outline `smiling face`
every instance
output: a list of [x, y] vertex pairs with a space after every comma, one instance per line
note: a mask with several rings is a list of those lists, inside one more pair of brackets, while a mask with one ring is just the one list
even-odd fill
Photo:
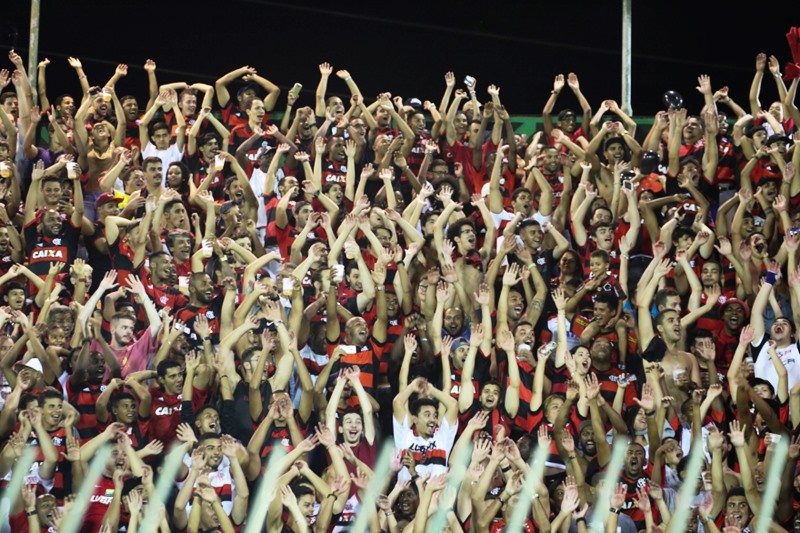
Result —
[[726, 523], [743, 529], [750, 521], [751, 515], [750, 509], [745, 496], [734, 495], [728, 497], [725, 508], [725, 513]]
[[59, 236], [63, 228], [63, 222], [61, 214], [54, 210], [50, 209], [41, 216], [41, 227], [43, 235], [47, 237], [55, 237]]
[[63, 418], [63, 400], [59, 398], [47, 398], [41, 408], [42, 414], [42, 422], [46, 428], [55, 428], [60, 424]]
[[745, 317], [745, 312], [741, 305], [737, 303], [733, 303], [726, 305], [722, 315], [722, 319], [725, 326], [731, 333], [737, 331], [744, 325]]
[[445, 329], [450, 336], [455, 337], [459, 336], [463, 330], [465, 325], [465, 316], [463, 310], [458, 307], [450, 307], [445, 312], [443, 324]]
[[419, 497], [413, 489], [408, 488], [402, 491], [401, 491], [395, 504], [395, 509], [397, 513], [403, 517], [407, 517], [410, 518], [414, 516], [417, 510], [419, 503]]
[[347, 413], [342, 417], [341, 430], [345, 443], [351, 446], [358, 444], [363, 436], [363, 422], [360, 414], [354, 413]]
[[209, 438], [204, 440], [201, 445], [209, 467], [213, 470], [216, 470], [222, 462], [223, 457], [221, 440], [217, 438]]
[[412, 422], [414, 425], [418, 435], [424, 438], [431, 438], [435, 431], [438, 421], [438, 414], [437, 409], [432, 406], [425, 405], [420, 408], [418, 413], [412, 417]]
[[355, 317], [348, 320], [345, 330], [347, 343], [360, 347], [366, 345], [369, 335], [369, 329], [366, 320], [360, 317]]
[[212, 302], [213, 298], [214, 286], [209, 275], [204, 274], [192, 277], [192, 282], [190, 286], [190, 295], [195, 297], [202, 305], [206, 305]]
[[594, 238], [599, 248], [606, 251], [612, 250], [614, 246], [614, 229], [608, 226], [600, 226], [594, 230]]

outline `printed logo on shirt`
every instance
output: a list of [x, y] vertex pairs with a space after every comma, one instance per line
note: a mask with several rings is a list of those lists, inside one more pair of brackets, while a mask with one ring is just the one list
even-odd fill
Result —
[[31, 254], [30, 261], [31, 263], [56, 260], [61, 261], [67, 261], [68, 255], [66, 247], [60, 246], [56, 247], [43, 248], [34, 250]]

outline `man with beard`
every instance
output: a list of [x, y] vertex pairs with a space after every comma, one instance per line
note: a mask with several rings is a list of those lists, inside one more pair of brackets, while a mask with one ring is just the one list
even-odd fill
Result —
[[[215, 296], [215, 287], [209, 275], [203, 271], [192, 274], [189, 280], [189, 303], [175, 314], [175, 320], [181, 322], [184, 326], [184, 332], [189, 338], [189, 342], [193, 349], [202, 350], [205, 343], [219, 344], [220, 320], [224, 298], [235, 298], [236, 284], [232, 278], [223, 279], [224, 292], [220, 290]], [[194, 326], [197, 315], [205, 315], [211, 332], [210, 336], [202, 339], [196, 334]]]
[[791, 318], [780, 316], [775, 319], [769, 331], [769, 339], [765, 334], [764, 313], [767, 307], [771, 293], [780, 273], [780, 267], [776, 262], [772, 262], [769, 266], [764, 282], [756, 297], [750, 317], [750, 322], [753, 332], [753, 339], [751, 343], [752, 353], [756, 354], [754, 370], [756, 377], [769, 381], [774, 390], [779, 390], [779, 377], [769, 353], [769, 341], [774, 341], [774, 349], [788, 374], [788, 387], [790, 391], [800, 380], [800, 342], [794, 342], [795, 324]]
[[[148, 296], [147, 290], [140, 280], [134, 275], [129, 275], [127, 279], [128, 286], [144, 309], [150, 327], [134, 342], [135, 317], [125, 313], [117, 313], [112, 317], [110, 327], [111, 338], [110, 349], [119, 362], [122, 377], [127, 377], [130, 373], [146, 370], [149, 362], [156, 349], [156, 341], [161, 325], [161, 320], [156, 307]], [[105, 278], [98, 289], [89, 301], [98, 300], [106, 290], [111, 288], [110, 284]], [[97, 341], [92, 342], [90, 349], [102, 352], [103, 348]], [[94, 307], [87, 304], [89, 310]]]
[[[83, 195], [81, 186], [78, 182], [74, 188], [74, 207], [69, 220], [65, 220], [62, 214], [52, 208], [46, 208], [37, 212], [32, 208], [26, 210], [23, 228], [26, 246], [26, 253], [30, 263], [29, 268], [43, 280], [53, 263], [60, 262], [71, 266], [76, 256], [83, 215]], [[71, 176], [72, 181], [77, 181], [79, 177], [78, 172]]]
[[[621, 507], [616, 509], [612, 507], [610, 511], [617, 514], [624, 513], [633, 520], [638, 530], [645, 529], [644, 511], [638, 508], [635, 504], [637, 497], [636, 491], [647, 485], [650, 479], [649, 468], [644, 447], [637, 443], [630, 443], [627, 448], [624, 459], [622, 472], [620, 478], [620, 483], [625, 485], [626, 489], [625, 499]], [[654, 522], [659, 523], [659, 514], [654, 505], [652, 510]]]
[[[387, 335], [387, 317], [385, 288], [386, 266], [381, 260], [376, 265], [372, 278], [376, 288], [376, 319], [372, 325], [372, 333], [366, 320], [361, 317], [352, 317], [346, 322], [343, 343], [341, 337], [340, 324], [338, 319], [331, 319], [327, 321], [326, 334], [328, 354], [332, 359], [335, 353], [340, 357], [332, 371], [351, 366], [358, 366], [360, 370], [360, 379], [365, 389], [374, 398], [379, 379], [379, 365]], [[327, 317], [337, 317], [337, 299], [338, 283], [332, 281], [326, 303]]]
[[178, 288], [178, 278], [176, 268], [168, 254], [162, 251], [158, 251], [150, 256], [149, 269], [141, 268], [140, 273], [143, 285], [148, 296], [152, 300], [159, 311], [163, 309], [180, 309], [188, 304], [188, 299]]

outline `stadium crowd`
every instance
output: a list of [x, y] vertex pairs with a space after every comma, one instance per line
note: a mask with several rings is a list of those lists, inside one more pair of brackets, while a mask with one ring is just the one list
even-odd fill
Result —
[[[748, 533], [758, 515], [770, 515], [770, 531], [800, 531], [800, 352], [796, 334], [800, 323], [800, 159], [796, 78], [784, 82], [777, 58], [759, 54], [746, 104], [734, 101], [735, 92], [698, 76], [704, 107], [689, 113], [672, 93], [646, 133], [611, 99], [592, 109], [575, 74], [557, 75], [542, 112], [544, 128], [530, 137], [516, 133], [498, 87], [446, 73], [441, 101], [361, 92], [352, 74], [322, 62], [314, 102], [304, 102], [300, 83], [281, 100], [280, 87], [249, 66], [233, 69], [211, 85], [189, 81], [159, 85], [155, 61], [146, 61], [149, 100], [126, 95], [128, 66], [120, 64], [104, 84], [69, 57], [79, 88], [72, 94], [48, 95], [48, 59], [39, 62], [35, 95], [21, 57], [12, 50], [8, 69], [0, 71], [0, 462], [3, 530], [60, 532], [72, 513], [82, 532], [146, 530], [148, 510], [161, 531], [241, 531], [257, 519], [257, 532], [345, 532], [363, 514], [371, 532], [509, 532], [513, 511], [524, 504], [523, 531], [585, 531], [598, 518], [606, 532], [665, 531], [682, 506], [691, 508], [687, 531]], [[765, 496], [770, 465], [784, 461], [777, 496]], [[626, 440], [621, 469], [607, 476], [615, 441]], [[686, 476], [692, 449], [703, 452], [700, 476]], [[381, 451], [389, 443], [388, 475], [379, 475]], [[327, 94], [334, 83], [352, 94], [348, 101]], [[762, 110], [761, 84], [777, 98]], [[547, 461], [536, 466], [529, 460], [541, 448]], [[693, 500], [680, 502], [685, 486], [693, 486]], [[610, 505], [594, 509], [604, 488]], [[166, 476], [167, 498], [155, 491]]]

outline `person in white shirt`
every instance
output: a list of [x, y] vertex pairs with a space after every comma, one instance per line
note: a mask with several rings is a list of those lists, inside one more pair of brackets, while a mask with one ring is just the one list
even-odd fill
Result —
[[[393, 400], [393, 423], [395, 447], [413, 455], [416, 476], [428, 473], [434, 476], [447, 472], [448, 460], [456, 437], [458, 425], [458, 403], [456, 399], [431, 385], [425, 378], [418, 377], [406, 386]], [[413, 477], [407, 469], [402, 469], [398, 474], [398, 481], [407, 480]], [[408, 401], [413, 393], [417, 393], [418, 397], [409, 408]], [[444, 406], [444, 414], [439, 421], [439, 405]]]
[[755, 356], [755, 363], [754, 372], [756, 377], [769, 381], [775, 391], [779, 390], [779, 378], [778, 371], [769, 352], [770, 346], [768, 340], [774, 341], [774, 350], [778, 358], [785, 368], [788, 379], [788, 389], [791, 390], [800, 380], [800, 344], [794, 341], [795, 325], [791, 318], [780, 316], [775, 319], [771, 327], [767, 339], [764, 317], [764, 313], [781, 268], [777, 263], [772, 263], [769, 267], [765, 277], [765, 281], [759, 291], [753, 304], [750, 319], [753, 339], [751, 343], [752, 352]]
[[183, 159], [183, 154], [186, 126], [183, 114], [179, 111], [175, 113], [177, 127], [175, 144], [170, 144], [171, 135], [167, 124], [163, 122], [157, 122], [150, 128], [150, 122], [158, 108], [165, 105], [176, 109], [177, 97], [173, 92], [163, 91], [157, 98], [155, 102], [142, 118], [139, 125], [139, 135], [143, 159], [154, 155], [162, 160], [162, 187], [166, 182], [166, 173], [170, 163], [179, 162]]

